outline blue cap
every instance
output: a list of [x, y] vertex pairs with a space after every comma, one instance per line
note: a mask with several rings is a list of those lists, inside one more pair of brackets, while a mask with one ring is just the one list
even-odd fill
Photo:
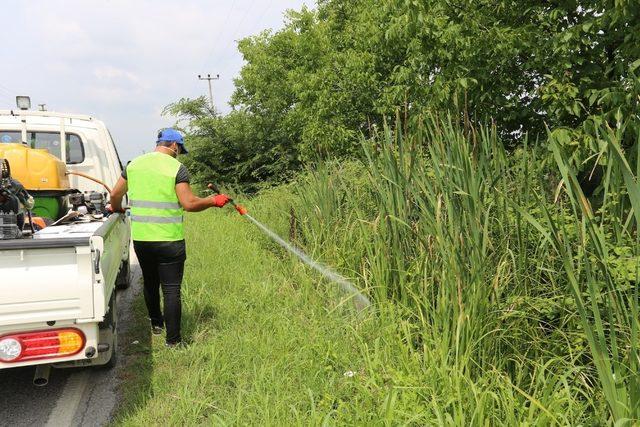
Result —
[[176, 130], [171, 128], [161, 130], [158, 134], [158, 137], [156, 143], [165, 142], [176, 142], [181, 148], [183, 154], [187, 154], [188, 152], [185, 146], [183, 137], [181, 133]]

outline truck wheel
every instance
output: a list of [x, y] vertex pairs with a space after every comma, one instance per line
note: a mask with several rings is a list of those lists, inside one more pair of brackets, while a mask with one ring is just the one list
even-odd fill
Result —
[[127, 289], [130, 284], [130, 268], [129, 259], [122, 261], [118, 275], [116, 279], [116, 289], [120, 290]]
[[117, 354], [118, 350], [117, 339], [117, 328], [114, 332], [113, 340], [112, 345], [112, 351], [111, 356], [109, 360], [106, 364], [101, 367], [104, 369], [108, 369], [106, 370], [113, 369], [117, 364], [117, 358], [118, 360]]
[[106, 363], [96, 366], [100, 369], [111, 369], [115, 367], [117, 363], [118, 342], [117, 313], [116, 295], [114, 291], [110, 303], [109, 312], [102, 323], [100, 325], [100, 336], [111, 337], [110, 348], [111, 353], [110, 357]]

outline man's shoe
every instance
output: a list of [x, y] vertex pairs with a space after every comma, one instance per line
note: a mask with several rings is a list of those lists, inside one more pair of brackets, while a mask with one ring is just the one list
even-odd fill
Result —
[[166, 348], [177, 349], [185, 348], [186, 346], [183, 341], [178, 341], [180, 342], [172, 343], [168, 343], [170, 342], [165, 343]]
[[162, 335], [164, 331], [164, 328], [160, 326], [152, 326], [151, 329], [153, 335]]

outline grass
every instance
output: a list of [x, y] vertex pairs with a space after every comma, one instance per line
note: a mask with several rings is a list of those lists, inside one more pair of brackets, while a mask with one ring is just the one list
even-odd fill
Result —
[[[415, 327], [395, 304], [382, 304], [376, 310], [357, 317], [328, 283], [321, 282], [312, 272], [279, 252], [236, 214], [217, 211], [188, 217], [189, 258], [184, 287], [184, 329], [191, 346], [181, 350], [166, 350], [160, 337], [149, 338], [143, 304], [139, 300], [135, 309], [140, 328], [128, 339], [126, 352], [131, 355], [123, 388], [123, 406], [116, 420], [117, 425], [172, 425], [177, 424], [256, 425], [325, 424], [329, 425], [414, 424], [434, 423], [456, 425], [480, 420], [508, 424], [527, 417], [532, 420], [546, 420], [545, 409], [528, 408], [528, 397], [505, 385], [510, 382], [498, 372], [491, 372], [479, 381], [473, 382], [440, 362], [438, 352], [426, 346], [418, 350], [406, 344], [413, 339]], [[275, 194], [267, 194], [264, 199], [254, 201], [257, 216], [276, 215], [278, 211], [265, 204]], [[561, 397], [547, 386], [544, 392], [553, 394], [559, 407], [572, 396]], [[257, 207], [264, 202], [266, 209]]]
[[[294, 182], [262, 193], [248, 204], [253, 215], [359, 284], [376, 302], [372, 309], [357, 316], [333, 286], [288, 256], [234, 212], [214, 211], [188, 216], [188, 264], [183, 288], [184, 328], [190, 347], [175, 351], [164, 349], [161, 338], [139, 345], [139, 357], [133, 360], [117, 425], [211, 424], [228, 425], [397, 425], [633, 425], [639, 420], [638, 321], [638, 245], [637, 226], [640, 198], [637, 187], [638, 159], [627, 160], [612, 132], [602, 134], [608, 166], [597, 210], [583, 195], [562, 150], [555, 146], [553, 155], [528, 147], [507, 153], [493, 128], [459, 128], [449, 120], [428, 120], [408, 136], [389, 128], [372, 141], [363, 141], [363, 161], [321, 166]], [[138, 323], [146, 328], [143, 306], [138, 306]]]
[[[161, 339], [154, 336], [150, 358], [143, 357], [133, 365], [133, 371], [138, 373], [138, 379], [126, 382], [124, 408], [116, 422], [123, 425], [164, 425], [204, 423], [283, 425], [295, 420], [315, 420], [319, 422], [337, 406], [341, 397], [349, 395], [354, 382], [362, 381], [363, 360], [358, 351], [360, 334], [373, 333], [373, 324], [365, 320], [356, 320], [344, 307], [335, 307], [340, 301], [324, 289], [311, 274], [299, 265], [265, 250], [265, 243], [252, 227], [236, 214], [218, 211], [189, 216], [188, 221], [188, 263], [183, 290], [184, 316], [183, 325], [190, 347], [182, 350], [166, 350]], [[137, 317], [142, 327], [147, 326], [141, 311]], [[349, 371], [356, 372], [353, 377], [344, 374]]]

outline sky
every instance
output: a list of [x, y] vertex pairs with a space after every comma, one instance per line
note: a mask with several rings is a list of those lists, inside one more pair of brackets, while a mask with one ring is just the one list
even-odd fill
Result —
[[243, 62], [235, 41], [268, 29], [277, 30], [284, 25], [286, 9], [299, 10], [305, 5], [313, 7], [314, 0], [230, 0], [224, 1], [182, 0], [2, 0], [3, 37], [0, 43], [0, 57], [4, 63], [0, 68], [0, 109], [15, 108], [15, 95], [30, 95], [33, 109], [45, 102], [47, 110], [88, 114], [104, 121], [115, 139], [118, 150], [123, 160], [128, 160], [154, 147], [157, 130], [175, 124], [175, 118], [161, 116], [164, 106], [183, 97], [209, 96], [207, 82], [198, 80], [197, 74], [220, 74], [220, 79], [212, 82], [215, 107], [223, 114], [231, 110], [228, 103], [234, 89], [233, 78], [237, 77]]

